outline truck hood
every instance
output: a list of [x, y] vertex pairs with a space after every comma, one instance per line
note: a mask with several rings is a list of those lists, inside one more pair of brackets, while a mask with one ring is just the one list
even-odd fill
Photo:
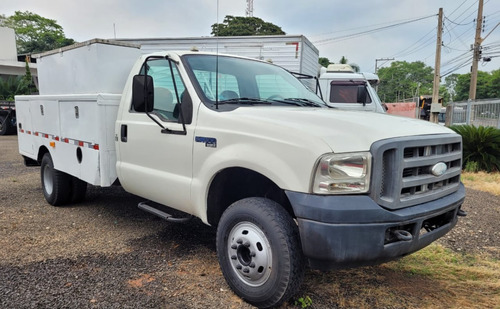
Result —
[[323, 141], [333, 152], [344, 152], [367, 151], [375, 141], [397, 137], [423, 135], [453, 133], [450, 129], [426, 121], [378, 113], [354, 111], [346, 111], [334, 109], [305, 108], [243, 107], [230, 112], [231, 116], [237, 123], [248, 122], [256, 124], [255, 133], [270, 137], [283, 138], [283, 136], [294, 136], [306, 140], [315, 139]]

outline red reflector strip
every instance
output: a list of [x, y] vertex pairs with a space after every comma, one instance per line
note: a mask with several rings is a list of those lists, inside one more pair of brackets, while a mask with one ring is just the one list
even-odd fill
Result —
[[[76, 146], [88, 148], [96, 150], [100, 150], [99, 144], [93, 144], [90, 142], [81, 141], [68, 138], [62, 138], [58, 136], [53, 135], [40, 132], [34, 132], [22, 129], [19, 129], [19, 132], [22, 133], [32, 134], [35, 136], [39, 136], [44, 138], [51, 139], [57, 141], [61, 141], [65, 143], [71, 144]], [[51, 141], [51, 146], [55, 148], [55, 144], [52, 146], [53, 141], [52, 143]]]

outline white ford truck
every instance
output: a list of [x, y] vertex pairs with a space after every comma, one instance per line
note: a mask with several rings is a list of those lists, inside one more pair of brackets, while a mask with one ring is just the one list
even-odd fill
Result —
[[[306, 265], [321, 270], [375, 264], [399, 258], [425, 247], [454, 227], [458, 217], [465, 214], [460, 208], [466, 193], [460, 179], [462, 156], [461, 137], [444, 127], [420, 121], [375, 113], [344, 111], [329, 107], [290, 73], [276, 65], [245, 58], [196, 52], [164, 52], [140, 57], [132, 66], [119, 61], [126, 51], [134, 48], [98, 40], [85, 44], [39, 56], [40, 96], [16, 96], [19, 149], [27, 165], [40, 165], [43, 194], [50, 205], [62, 205], [77, 202], [84, 198], [87, 185], [108, 186], [118, 182], [126, 191], [147, 199], [138, 207], [170, 220], [181, 219], [169, 215], [166, 206], [198, 218], [217, 229], [217, 254], [223, 275], [234, 292], [248, 302], [259, 307], [276, 306], [288, 299], [299, 289]], [[98, 60], [85, 60], [88, 53], [98, 56]], [[112, 93], [119, 87], [123, 88], [122, 94]], [[120, 70], [129, 70], [128, 79]]]

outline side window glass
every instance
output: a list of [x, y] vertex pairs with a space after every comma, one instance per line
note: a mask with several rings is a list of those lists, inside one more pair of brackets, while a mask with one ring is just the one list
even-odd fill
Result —
[[[148, 67], [147, 74], [151, 76], [153, 80], [154, 96], [153, 113], [159, 116], [164, 121], [173, 121], [177, 122], [179, 115], [178, 111], [181, 98], [185, 90], [185, 86], [181, 78], [176, 65], [172, 62], [173, 77], [170, 68], [169, 61], [164, 59], [160, 59], [158, 60], [153, 60], [148, 62]], [[175, 86], [177, 87], [178, 98], [176, 97]]]

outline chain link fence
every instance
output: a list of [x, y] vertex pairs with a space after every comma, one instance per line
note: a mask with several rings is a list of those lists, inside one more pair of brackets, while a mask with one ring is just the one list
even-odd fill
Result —
[[490, 99], [486, 100], [480, 100], [464, 102], [455, 102], [448, 105], [446, 109], [446, 125], [465, 125], [463, 124], [478, 126], [488, 126], [495, 127], [500, 129], [500, 99]]

